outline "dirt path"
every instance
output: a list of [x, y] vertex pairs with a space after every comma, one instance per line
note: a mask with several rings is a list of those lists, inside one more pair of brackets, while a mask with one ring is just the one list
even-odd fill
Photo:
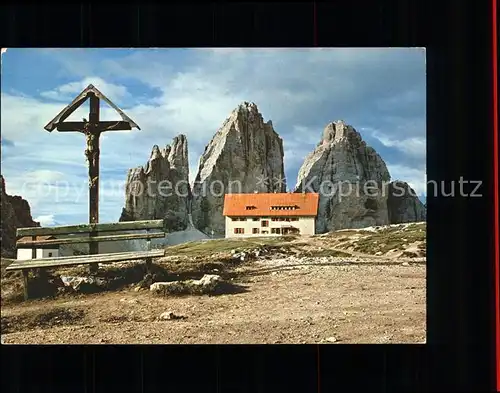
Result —
[[[309, 258], [304, 262], [292, 257], [256, 261], [237, 269], [239, 276], [233, 281], [240, 288], [237, 293], [215, 296], [156, 297], [148, 291], [135, 292], [131, 289], [120, 291], [74, 297], [32, 301], [2, 307], [2, 342], [7, 343], [273, 343], [319, 343], [328, 338], [338, 343], [413, 343], [425, 341], [425, 263], [402, 265], [401, 260], [370, 257], [351, 252], [353, 258]], [[159, 320], [159, 316], [166, 311], [171, 311], [184, 318], [176, 320]]]

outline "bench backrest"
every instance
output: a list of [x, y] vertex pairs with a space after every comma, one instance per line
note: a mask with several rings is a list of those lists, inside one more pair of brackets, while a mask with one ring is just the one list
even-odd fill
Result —
[[[141, 239], [147, 239], [149, 243], [151, 238], [160, 238], [165, 236], [163, 220], [146, 220], [142, 221], [136, 221], [112, 223], [94, 224], [88, 224], [65, 226], [17, 228], [17, 248], [31, 248], [40, 246], [100, 242], [117, 241]], [[38, 236], [65, 235], [73, 235], [77, 234], [87, 235], [87, 236], [50, 239], [39, 240]], [[136, 231], [138, 230], [147, 230], [147, 233], [140, 233], [112, 235], [97, 235], [104, 232]], [[155, 233], [148, 232], [157, 229], [163, 230]], [[19, 240], [25, 237], [31, 237], [31, 240]]]

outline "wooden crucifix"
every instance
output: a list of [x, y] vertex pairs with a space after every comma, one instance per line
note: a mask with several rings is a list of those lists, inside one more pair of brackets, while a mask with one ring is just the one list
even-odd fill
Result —
[[[88, 163], [89, 191], [89, 224], [97, 224], [99, 221], [99, 168], [100, 146], [100, 136], [102, 132], [109, 131], [131, 130], [132, 128], [136, 128], [140, 130], [140, 127], [96, 88], [91, 83], [65, 108], [50, 122], [44, 128], [51, 133], [55, 129], [61, 132], [79, 132], [84, 134], [86, 138], [86, 145], [85, 154]], [[121, 117], [122, 121], [100, 121], [100, 100], [104, 101], [114, 109]], [[88, 121], [84, 118], [82, 122], [65, 121], [72, 113], [84, 103], [88, 99], [90, 99], [90, 108]], [[89, 245], [89, 254], [99, 254], [98, 242], [91, 242]], [[97, 265], [91, 265], [91, 271], [95, 271]], [[95, 232], [89, 236], [98, 236]]]

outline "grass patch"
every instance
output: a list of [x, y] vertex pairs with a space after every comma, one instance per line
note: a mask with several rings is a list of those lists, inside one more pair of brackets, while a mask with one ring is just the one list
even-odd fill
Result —
[[416, 242], [423, 242], [425, 248], [426, 235], [425, 224], [412, 224], [405, 228], [402, 224], [396, 227], [385, 228], [356, 241], [354, 245], [354, 251], [361, 252], [369, 254], [379, 252], [385, 253], [393, 249], [404, 250], [404, 244], [408, 244]]
[[288, 244], [298, 238], [294, 236], [283, 236], [281, 237], [262, 237], [235, 239], [219, 239], [204, 241], [189, 242], [183, 244], [166, 247], [166, 255], [193, 256], [191, 257], [204, 256], [208, 257], [212, 254], [219, 253], [228, 253], [232, 250], [238, 250], [251, 248], [270, 247]]
[[179, 245], [171, 246], [166, 248], [166, 255], [196, 256], [208, 256], [212, 253], [230, 252], [233, 249], [237, 249], [241, 247], [256, 246], [259, 244], [248, 241], [225, 239], [218, 239], [216, 240], [192, 242]]
[[360, 234], [360, 232], [359, 231], [351, 230], [340, 230], [338, 231], [332, 231], [328, 233], [328, 237], [347, 237]]

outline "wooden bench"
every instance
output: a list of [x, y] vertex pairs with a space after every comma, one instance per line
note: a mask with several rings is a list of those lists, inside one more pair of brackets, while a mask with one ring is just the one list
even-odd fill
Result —
[[[25, 299], [29, 298], [28, 274], [30, 269], [43, 269], [65, 266], [89, 264], [91, 272], [96, 272], [99, 263], [107, 263], [120, 262], [138, 259], [146, 259], [146, 273], [151, 268], [152, 258], [164, 256], [165, 250], [151, 250], [151, 238], [165, 238], [164, 220], [147, 220], [145, 221], [138, 221], [100, 224], [87, 224], [72, 226], [42, 227], [21, 228], [17, 229], [17, 248], [31, 249], [31, 259], [18, 260], [10, 264], [5, 270], [9, 271], [22, 270], [24, 279], [24, 295]], [[147, 250], [88, 255], [81, 255], [57, 257], [37, 258], [37, 247], [43, 247], [87, 243], [92, 244], [104, 242], [136, 240], [139, 239], [147, 239]], [[99, 235], [104, 232], [138, 231], [136, 230], [146, 230], [146, 233], [136, 233]], [[40, 236], [52, 236], [65, 235], [66, 237], [39, 240]], [[87, 235], [73, 238], [72, 235]], [[31, 240], [22, 240], [27, 237], [31, 237]]]

